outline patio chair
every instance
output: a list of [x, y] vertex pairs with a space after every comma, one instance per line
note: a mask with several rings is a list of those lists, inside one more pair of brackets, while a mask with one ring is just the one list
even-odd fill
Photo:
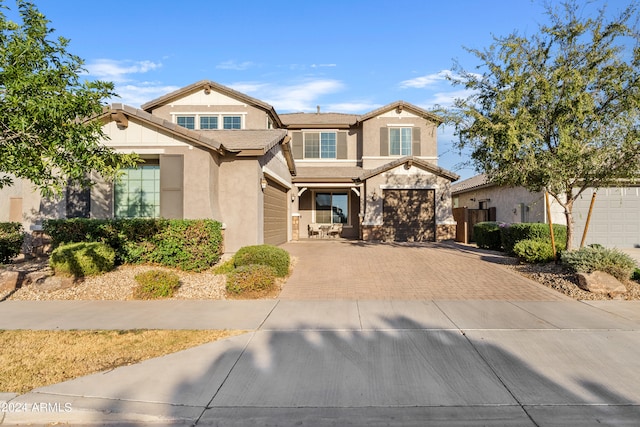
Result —
[[335, 223], [337, 224], [332, 224], [328, 231], [327, 232], [328, 236], [333, 237], [338, 237], [341, 235], [343, 228], [343, 224], [341, 223]]
[[321, 236], [321, 232], [320, 228], [318, 224], [313, 223], [308, 225], [308, 237], [310, 238], [314, 236], [317, 236], [318, 238]]

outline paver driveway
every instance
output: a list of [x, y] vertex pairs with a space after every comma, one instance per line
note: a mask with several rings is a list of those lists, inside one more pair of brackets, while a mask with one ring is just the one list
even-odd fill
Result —
[[517, 274], [499, 263], [505, 259], [499, 255], [478, 251], [473, 248], [451, 243], [422, 243], [418, 244], [382, 243], [337, 240], [333, 241], [304, 241], [288, 243], [282, 246], [298, 259], [293, 273], [285, 285], [279, 298], [299, 300], [310, 299], [364, 299], [477, 300], [524, 300], [543, 301], [568, 300], [565, 296]]

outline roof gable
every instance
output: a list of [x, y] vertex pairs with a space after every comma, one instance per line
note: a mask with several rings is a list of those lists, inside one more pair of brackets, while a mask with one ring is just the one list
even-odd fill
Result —
[[398, 113], [401, 113], [405, 110], [425, 119], [435, 122], [439, 124], [443, 123], [443, 119], [438, 116], [410, 103], [401, 100], [386, 105], [357, 118], [359, 123], [373, 118], [394, 110]]
[[[282, 123], [274, 108], [269, 104], [225, 86], [219, 84], [209, 80], [201, 80], [155, 99], [141, 105], [141, 109], [149, 112], [154, 109], [194, 94], [199, 91], [203, 91], [203, 94], [209, 95], [213, 92], [232, 99], [241, 104], [247, 104], [261, 109], [265, 111], [271, 116], [278, 127], [282, 127]], [[210, 99], [207, 103], [211, 103]]]
[[447, 170], [412, 156], [406, 156], [393, 161], [374, 169], [370, 170], [358, 177], [355, 181], [358, 182], [362, 182], [372, 177], [383, 173], [402, 165], [408, 168], [415, 166], [426, 171], [453, 181], [459, 180], [459, 175]]

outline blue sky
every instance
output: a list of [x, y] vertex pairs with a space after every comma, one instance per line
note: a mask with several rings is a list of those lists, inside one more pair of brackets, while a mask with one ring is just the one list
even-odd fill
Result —
[[[81, 0], [35, 0], [36, 5], [50, 21], [56, 35], [71, 39], [69, 50], [85, 60], [89, 78], [113, 81], [121, 98], [113, 100], [136, 106], [176, 89], [200, 80], [209, 79], [270, 103], [280, 113], [315, 110], [318, 104], [324, 112], [364, 113], [397, 100], [404, 100], [428, 109], [436, 105], [450, 105], [454, 98], [466, 96], [461, 88], [452, 86], [443, 77], [457, 60], [466, 70], [473, 70], [479, 61], [463, 47], [482, 49], [492, 44], [492, 35], [501, 36], [516, 31], [523, 35], [536, 33], [539, 25], [547, 21], [542, 1], [520, 0], [328, 0], [318, 1], [248, 0], [233, 2], [210, 0], [184, 0], [180, 2], [160, 0], [112, 0], [105, 2]], [[453, 131], [441, 125], [439, 129], [439, 165], [466, 178], [475, 174], [471, 168], [459, 166], [464, 159], [452, 147]], [[609, 0], [608, 7], [613, 13], [625, 7], [627, 0]], [[592, 4], [585, 9], [586, 15], [597, 9]], [[4, 4], [15, 10], [15, 4], [8, 0]]]

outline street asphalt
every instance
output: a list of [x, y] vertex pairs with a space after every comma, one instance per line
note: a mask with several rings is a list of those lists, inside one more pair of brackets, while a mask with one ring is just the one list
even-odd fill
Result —
[[257, 301], [7, 301], [0, 303], [0, 329], [129, 329], [133, 328], [212, 329], [242, 329], [247, 333], [169, 355], [36, 389], [24, 395], [0, 394], [0, 424], [69, 425], [284, 426], [539, 426], [594, 425], [637, 426], [640, 422], [640, 301], [577, 302], [573, 301], [382, 300], [265, 300]]

